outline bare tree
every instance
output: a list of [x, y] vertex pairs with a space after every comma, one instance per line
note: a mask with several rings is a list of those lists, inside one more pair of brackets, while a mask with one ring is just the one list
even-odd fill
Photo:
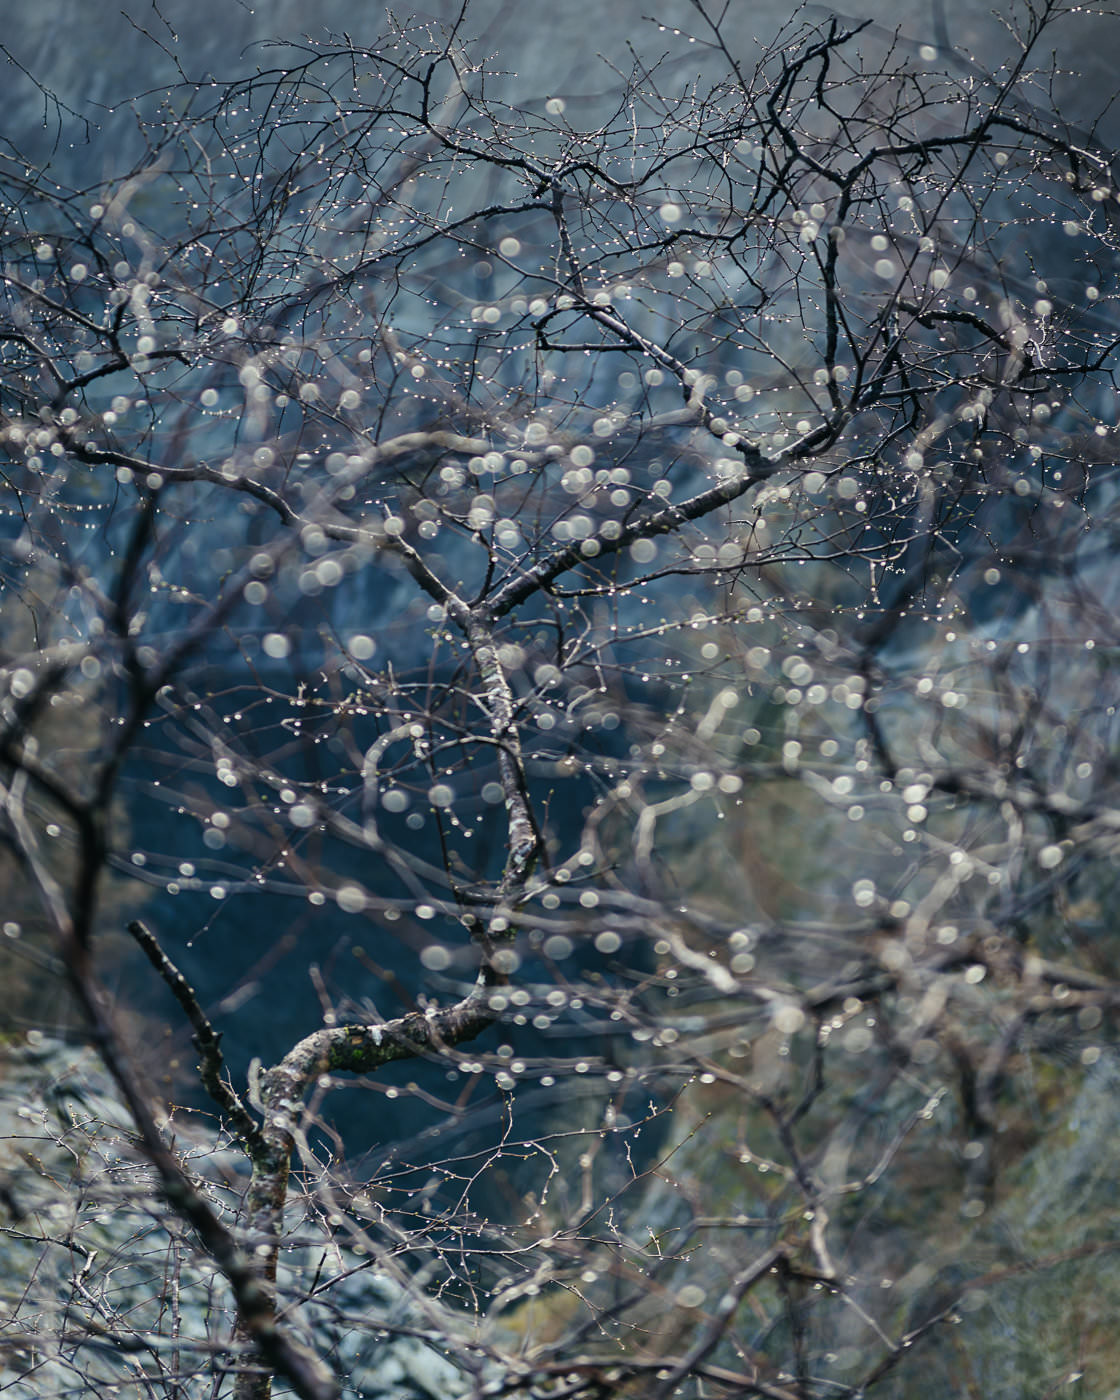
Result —
[[[135, 105], [145, 152], [121, 177], [76, 189], [6, 154], [0, 443], [5, 451], [3, 821], [11, 898], [38, 908], [5, 929], [39, 963], [42, 925], [129, 1125], [78, 1150], [65, 1123], [40, 1132], [73, 1161], [67, 1224], [21, 1194], [67, 1172], [17, 1150], [8, 1234], [40, 1262], [6, 1303], [4, 1379], [14, 1392], [267, 1397], [276, 1383], [309, 1400], [345, 1394], [865, 1396], [922, 1393], [980, 1393], [985, 1366], [1055, 1387], [1076, 1370], [1111, 1384], [1087, 1340], [1116, 1284], [1092, 1209], [1077, 1232], [1029, 1183], [1070, 1172], [1059, 1127], [1111, 1089], [1115, 945], [1105, 921], [1117, 842], [1115, 357], [1116, 189], [1112, 154], [1050, 110], [1044, 59], [1056, 5], [1026, 9], [1000, 72], [850, 23], [794, 21], [750, 68], [725, 43], [717, 10], [697, 4], [693, 41], [724, 74], [709, 87], [640, 65], [618, 77], [618, 106], [591, 130], [560, 97], [507, 108], [457, 25], [396, 24], [377, 47], [315, 43], [244, 80], [183, 85]], [[211, 1116], [113, 1008], [105, 931], [126, 922], [193, 1035]], [[1024, 1307], [1002, 1352], [981, 1309], [1016, 1306], [1028, 1274], [1045, 1327]], [[302, 970], [295, 990], [252, 963], [267, 944]], [[272, 1056], [281, 992], [307, 1026]], [[251, 1051], [228, 1069], [218, 1043], [227, 1026]], [[126, 910], [125, 881], [147, 890], [141, 921]], [[430, 1368], [401, 1380], [401, 1347]]]

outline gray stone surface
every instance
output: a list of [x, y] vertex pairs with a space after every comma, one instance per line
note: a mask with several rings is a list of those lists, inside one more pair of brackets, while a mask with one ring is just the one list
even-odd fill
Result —
[[[129, 1124], [107, 1074], [91, 1051], [34, 1036], [29, 1043], [7, 1046], [0, 1056], [0, 1392], [9, 1400], [102, 1396], [111, 1392], [123, 1396], [176, 1394], [180, 1400], [214, 1400], [230, 1391], [230, 1378], [213, 1387], [232, 1325], [228, 1287], [177, 1222], [169, 1220], [148, 1169], [131, 1146]], [[394, 1326], [432, 1332], [454, 1320], [426, 1301], [420, 1309], [401, 1284], [300, 1216], [297, 1208], [289, 1223], [293, 1247], [285, 1250], [279, 1285], [282, 1295], [297, 1298], [314, 1279], [319, 1305], [295, 1310], [305, 1339], [331, 1362], [349, 1400], [452, 1400], [466, 1388], [458, 1370], [422, 1337], [392, 1334]], [[237, 1153], [177, 1127], [176, 1142], [214, 1204], [232, 1222], [237, 1200]]]
[[[29, 138], [44, 156], [54, 140], [53, 113], [26, 73], [79, 113], [112, 126], [111, 110], [126, 98], [173, 83], [179, 75], [225, 79], [284, 62], [284, 50], [266, 46], [277, 38], [292, 42], [347, 31], [357, 45], [372, 44], [388, 29], [386, 6], [353, 0], [322, 0], [311, 9], [300, 0], [279, 0], [254, 8], [221, 0], [167, 0], [157, 8], [144, 0], [128, 0], [122, 7], [47, 3], [5, 7], [3, 45], [19, 67], [6, 81], [5, 135], [18, 146]], [[608, 6], [593, 0], [530, 1], [476, 0], [462, 29], [474, 58], [492, 57], [492, 68], [507, 75], [487, 85], [492, 94], [533, 105], [555, 94], [568, 99], [568, 117], [576, 127], [593, 125], [609, 108], [618, 82], [600, 54], [625, 71], [631, 66], [630, 49], [647, 66], [671, 54], [659, 73], [668, 91], [727, 67], [689, 0], [668, 0], [653, 6], [633, 0]], [[867, 52], [897, 41], [907, 50], [923, 44], [938, 48], [940, 63], [949, 44], [959, 62], [974, 61], [980, 70], [995, 71], [1018, 56], [1012, 30], [1025, 8], [1006, 1], [992, 8], [958, 0], [931, 7], [922, 0], [864, 0], [841, 18], [872, 21], [859, 43]], [[1113, 63], [1120, 23], [1114, 16], [1072, 13], [1057, 23], [1040, 59], [1056, 47], [1060, 72], [1052, 92], [1038, 92], [1042, 105], [1054, 99], [1075, 121], [1088, 122], [1114, 95]], [[749, 67], [758, 48], [792, 20], [790, 7], [779, 0], [729, 6], [724, 36], [733, 57]], [[58, 154], [80, 179], [96, 181], [113, 152], [70, 146], [76, 133], [67, 130]], [[432, 0], [390, 8], [404, 21], [413, 11], [443, 21], [460, 10], [458, 0]], [[792, 22], [816, 23], [833, 13], [831, 6], [809, 5]], [[1114, 140], [1120, 121], [1113, 115], [1101, 132]], [[128, 123], [115, 126], [120, 142], [127, 141]]]

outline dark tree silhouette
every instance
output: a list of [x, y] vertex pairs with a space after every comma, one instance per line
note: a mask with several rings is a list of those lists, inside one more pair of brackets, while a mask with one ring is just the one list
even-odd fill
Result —
[[[1045, 60], [1056, 5], [1028, 9], [1000, 72], [847, 22], [795, 20], [750, 67], [725, 45], [717, 9], [697, 6], [693, 39], [725, 75], [707, 87], [641, 66], [618, 78], [618, 106], [592, 129], [559, 97], [507, 108], [457, 26], [396, 23], [377, 47], [309, 43], [241, 81], [185, 83], [136, 102], [143, 153], [124, 174], [78, 189], [4, 152], [0, 447], [4, 453], [2, 815], [12, 951], [62, 972], [80, 1024], [110, 1075], [82, 1132], [50, 1119], [14, 1166], [7, 1234], [38, 1262], [6, 1304], [4, 1378], [14, 1394], [333, 1395], [834, 1396], [977, 1393], [1012, 1372], [1052, 1386], [1092, 1368], [1114, 1281], [1099, 1217], [1042, 1211], [1039, 1180], [1082, 1179], [1063, 1146], [1072, 1094], [1084, 1128], [1112, 1071], [1115, 945], [1106, 917], [1116, 855], [1116, 189], [1113, 154], [1049, 109]], [[113, 1000], [124, 923], [178, 1005], [170, 1057]], [[188, 1025], [201, 1060], [194, 1088], [168, 1063]], [[226, 1028], [248, 1052], [227, 1068], [219, 1043]], [[982, 1307], [1023, 1308], [1001, 1333]], [[34, 1193], [60, 1181], [62, 1216]]]

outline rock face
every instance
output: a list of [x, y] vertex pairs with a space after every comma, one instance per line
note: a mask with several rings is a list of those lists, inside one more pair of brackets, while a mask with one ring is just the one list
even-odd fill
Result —
[[[156, 12], [143, 0], [130, 0], [124, 7], [42, 5], [14, 7], [5, 17], [5, 47], [24, 71], [6, 75], [5, 135], [21, 150], [25, 140], [82, 184], [114, 172], [100, 168], [106, 153], [85, 145], [65, 109], [112, 128], [116, 106], [136, 94], [178, 81], [177, 64], [191, 80], [211, 76], [220, 81], [283, 63], [283, 50], [266, 46], [277, 38], [292, 43], [346, 30], [357, 45], [372, 44], [388, 29], [387, 6], [358, 4], [353, 0], [321, 0], [310, 25], [308, 7], [297, 0], [282, 0], [254, 9], [217, 0], [169, 0]], [[493, 58], [492, 68], [505, 77], [487, 85], [493, 95], [534, 106], [553, 94], [565, 97], [574, 126], [592, 126], [611, 103], [616, 82], [600, 55], [628, 70], [630, 46], [643, 64], [654, 64], [672, 49], [675, 56], [659, 73], [668, 90], [727, 65], [712, 43], [712, 34], [688, 0], [667, 0], [656, 7], [656, 24], [635, 3], [610, 6], [578, 0], [556, 5], [537, 0], [515, 5], [505, 0], [475, 0], [461, 31], [474, 58]], [[843, 21], [870, 21], [863, 47], [882, 48], [896, 40], [905, 51], [924, 44], [987, 72], [1018, 57], [1013, 32], [1018, 6], [1003, 0], [992, 12], [967, 0], [948, 0], [932, 7], [919, 0], [864, 0]], [[1060, 21], [1046, 47], [1056, 42], [1059, 73], [1053, 88], [1039, 94], [1040, 105], [1055, 102], [1074, 122], [1089, 123], [1113, 96], [1112, 63], [1120, 22], [1112, 16], [1080, 13]], [[790, 22], [790, 6], [776, 0], [730, 7], [722, 37], [733, 57], [749, 67], [754, 51]], [[391, 8], [405, 21], [413, 11], [445, 22], [461, 8], [450, 0], [429, 0], [428, 4]], [[824, 6], [808, 6], [804, 20], [814, 24], [828, 13]], [[1116, 139], [1117, 117], [1096, 134], [1105, 141]], [[129, 124], [121, 121], [117, 140], [127, 143]], [[67, 42], [58, 43], [59, 23], [65, 23]], [[682, 48], [677, 31], [695, 40]], [[56, 146], [60, 116], [65, 138]]]
[[[127, 1121], [105, 1072], [91, 1052], [44, 1038], [4, 1050], [0, 1097], [0, 1390], [12, 1400], [142, 1394], [199, 1400], [227, 1394], [231, 1383], [223, 1371], [231, 1324], [227, 1289], [176, 1223], [168, 1221], [147, 1170], [131, 1149]], [[1084, 1353], [1086, 1395], [1115, 1395], [1101, 1380], [1115, 1371], [1114, 1315], [1120, 1293], [1110, 1221], [1115, 1209], [1110, 1147], [1120, 1069], [1106, 1058], [1089, 1071], [1041, 1139], [1002, 1183], [999, 1204], [969, 1231], [953, 1226], [956, 1176], [950, 1161], [929, 1169], [932, 1142], [920, 1141], [913, 1171], [926, 1171], [925, 1210], [944, 1217], [946, 1248], [915, 1251], [914, 1266], [878, 1304], [870, 1282], [865, 1303], [889, 1327], [915, 1327], [949, 1307], [954, 1315], [929, 1334], [882, 1388], [888, 1396], [957, 1396], [967, 1375], [987, 1394], [1017, 1394], [1027, 1376], [1056, 1376]], [[466, 1337], [471, 1323], [371, 1267], [312, 1212], [295, 1212], [280, 1277], [281, 1293], [314, 1300], [298, 1308], [305, 1340], [331, 1362], [347, 1400], [456, 1400], [470, 1384], [441, 1354], [440, 1340]], [[730, 1108], [704, 1090], [678, 1104], [672, 1190], [653, 1177], [640, 1216], [651, 1229], [676, 1226], [682, 1200], [693, 1195], [714, 1212], [763, 1208], [765, 1188], [754, 1202], [744, 1197], [744, 1169], [716, 1148]], [[179, 1134], [179, 1146], [216, 1204], [231, 1213], [237, 1201], [237, 1154], [204, 1136]], [[743, 1260], [713, 1244], [691, 1263], [688, 1278], [717, 1294]], [[832, 1312], [834, 1357], [857, 1366], [864, 1337], [857, 1318]], [[894, 1217], [885, 1198], [894, 1249], [909, 1230], [924, 1228], [908, 1206]], [[650, 1311], [648, 1343], [670, 1343], [673, 1317]], [[866, 1281], [874, 1276], [874, 1238], [847, 1261]], [[547, 1336], [552, 1300], [532, 1319], [535, 1337]], [[527, 1319], [511, 1313], [503, 1320], [505, 1344], [510, 1326]]]
[[[148, 1170], [131, 1148], [128, 1119], [102, 1066], [90, 1051], [34, 1035], [24, 1044], [5, 1048], [0, 1066], [0, 1389], [10, 1400], [39, 1400], [48, 1395], [91, 1397], [113, 1393], [179, 1396], [183, 1400], [226, 1394], [231, 1386], [223, 1353], [233, 1328], [227, 1288], [178, 1223], [168, 1219]], [[331, 1362], [349, 1400], [442, 1400], [465, 1392], [459, 1372], [420, 1337], [394, 1335], [393, 1328], [437, 1331], [435, 1312], [426, 1306], [422, 1314], [392, 1279], [296, 1214], [279, 1282], [282, 1293], [304, 1295], [316, 1278], [318, 1305], [307, 1309], [305, 1339]], [[176, 1128], [180, 1148], [215, 1204], [231, 1216], [237, 1202], [237, 1154], [201, 1135], [187, 1138]]]

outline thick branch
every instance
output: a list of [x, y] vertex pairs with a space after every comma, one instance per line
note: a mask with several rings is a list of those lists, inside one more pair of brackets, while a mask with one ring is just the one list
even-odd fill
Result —
[[167, 956], [155, 937], [139, 919], [128, 923], [128, 929], [173, 994], [194, 1028], [193, 1040], [201, 1056], [199, 1071], [202, 1083], [248, 1150], [252, 1151], [259, 1139], [259, 1127], [223, 1073], [224, 1061], [220, 1046], [221, 1036], [202, 1010], [194, 991], [181, 972]]

